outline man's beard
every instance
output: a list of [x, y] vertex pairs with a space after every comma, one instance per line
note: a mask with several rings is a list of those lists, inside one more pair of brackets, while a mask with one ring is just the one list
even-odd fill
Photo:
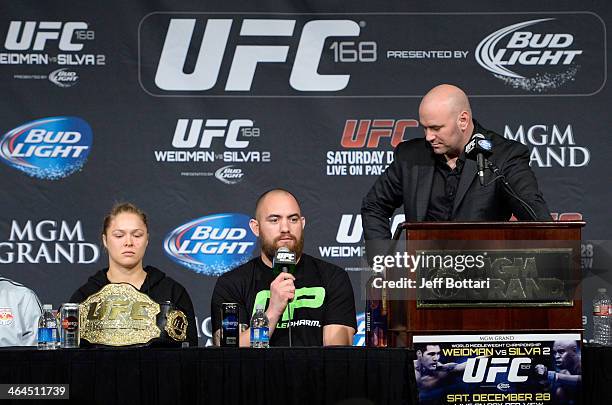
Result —
[[[280, 237], [270, 243], [262, 238], [260, 238], [261, 249], [264, 255], [272, 262], [278, 249], [277, 243], [280, 239]], [[295, 253], [298, 260], [301, 256], [303, 251], [304, 241], [304, 235], [303, 232], [299, 240], [294, 239], [294, 247], [289, 249]]]

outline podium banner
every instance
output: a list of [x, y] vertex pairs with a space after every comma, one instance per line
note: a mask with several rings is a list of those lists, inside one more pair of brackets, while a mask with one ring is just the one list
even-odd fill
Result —
[[419, 394], [419, 404], [488, 405], [492, 404], [515, 405], [541, 404], [546, 405], [581, 404], [581, 334], [562, 333], [558, 334], [515, 334], [414, 336], [414, 347], [416, 351], [415, 372]]

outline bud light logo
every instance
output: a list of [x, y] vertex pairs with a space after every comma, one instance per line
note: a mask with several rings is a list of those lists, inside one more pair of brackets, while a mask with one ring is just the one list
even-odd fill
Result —
[[81, 169], [86, 161], [93, 143], [93, 133], [88, 123], [79, 117], [50, 117], [27, 123], [6, 133], [0, 141], [0, 158], [4, 163], [29, 175], [36, 178], [54, 180], [66, 177]]
[[509, 390], [508, 389], [510, 388], [510, 384], [501, 382], [503, 383], [500, 383], [496, 385], [497, 389], [504, 392]]
[[225, 213], [207, 216], [196, 219], [178, 227], [167, 235], [163, 243], [165, 253], [174, 261], [198, 273], [214, 276], [220, 275], [246, 262], [251, 258], [256, 245], [256, 237], [252, 232], [248, 225], [250, 217], [244, 214], [232, 213]]
[[49, 74], [48, 78], [51, 82], [59, 87], [66, 88], [71, 87], [76, 84], [79, 78], [76, 72], [68, 70], [68, 68], [61, 68], [54, 71]]
[[[490, 34], [479, 43], [475, 51], [475, 58], [480, 65], [506, 84], [515, 88], [540, 93], [556, 89], [576, 82], [578, 72], [582, 67], [591, 68], [590, 61], [595, 59], [594, 53], [598, 47], [594, 45], [591, 49], [583, 50], [584, 39], [590, 36], [594, 38], [593, 31], [597, 24], [591, 29], [582, 26], [585, 22], [582, 18], [574, 21], [577, 17], [544, 18], [520, 22], [501, 28]], [[590, 76], [598, 76], [588, 70]]]
[[243, 180], [244, 173], [241, 168], [236, 168], [232, 165], [228, 165], [220, 168], [215, 173], [215, 177], [222, 182], [226, 184], [236, 184]]

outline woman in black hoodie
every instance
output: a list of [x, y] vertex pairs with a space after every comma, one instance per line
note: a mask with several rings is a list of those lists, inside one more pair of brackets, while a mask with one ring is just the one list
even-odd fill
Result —
[[102, 234], [102, 241], [108, 253], [109, 267], [99, 271], [89, 278], [88, 282], [77, 290], [72, 296], [70, 302], [80, 303], [109, 283], [129, 283], [141, 292], [149, 296], [154, 302], [161, 303], [168, 301], [186, 315], [188, 323], [187, 332], [187, 340], [192, 347], [198, 345], [198, 340], [192, 301], [184, 287], [161, 271], [154, 267], [150, 266], [143, 267], [143, 259], [148, 243], [148, 226], [146, 214], [135, 206], [129, 203], [123, 203], [114, 206], [110, 213], [105, 217]]

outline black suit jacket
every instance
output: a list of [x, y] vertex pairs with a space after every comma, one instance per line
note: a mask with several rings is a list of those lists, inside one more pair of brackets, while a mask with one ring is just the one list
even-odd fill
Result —
[[[426, 215], [429, 203], [435, 167], [434, 155], [429, 143], [423, 138], [401, 142], [394, 151], [394, 161], [378, 179], [363, 200], [361, 210], [365, 240], [385, 240], [391, 238], [389, 220], [397, 207], [403, 205], [407, 222], [423, 221]], [[519, 220], [532, 220], [529, 215], [519, 202], [508, 194], [499, 180], [485, 187], [481, 186], [477, 178], [476, 161], [466, 160], [463, 168], [451, 216], [456, 221], [508, 221], [513, 213]], [[493, 142], [493, 153], [488, 159], [498, 166], [515, 192], [534, 209], [538, 220], [551, 221], [550, 212], [539, 189], [535, 176], [529, 165], [529, 149], [519, 142], [506, 139], [491, 131], [486, 130], [475, 121], [474, 133], [480, 133]], [[485, 185], [495, 177], [488, 169], [485, 173]]]

